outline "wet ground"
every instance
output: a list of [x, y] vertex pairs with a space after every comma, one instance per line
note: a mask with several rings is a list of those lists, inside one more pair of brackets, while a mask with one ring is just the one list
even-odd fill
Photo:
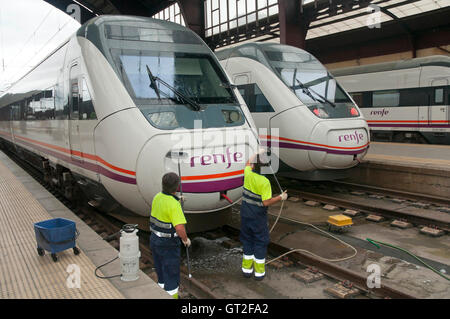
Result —
[[[417, 262], [413, 263], [403, 260], [407, 257], [403, 252], [389, 251], [390, 256], [384, 255], [385, 250], [380, 250], [381, 253], [373, 252], [365, 239], [370, 238], [396, 245], [422, 257], [437, 261], [445, 266], [450, 265], [450, 242], [447, 235], [435, 238], [420, 234], [418, 228], [403, 230], [390, 227], [389, 221], [379, 224], [369, 222], [362, 216], [354, 219], [354, 224], [349, 231], [339, 237], [343, 239], [347, 238], [359, 251], [355, 257], [337, 264], [361, 274], [369, 275], [367, 266], [375, 264], [380, 267], [383, 282], [398, 289], [421, 298], [450, 298], [450, 284], [447, 280]], [[294, 266], [275, 269], [266, 265], [266, 278], [261, 283], [251, 279], [245, 279], [241, 274], [242, 246], [226, 250], [221, 243], [229, 238], [224, 237], [213, 240], [198, 237], [193, 240], [191, 259], [192, 274], [225, 298], [331, 298], [323, 290], [333, 285], [334, 280], [324, 279], [311, 284], [305, 284], [292, 278], [292, 273], [300, 270], [299, 266]], [[291, 249], [305, 249], [321, 257], [331, 259], [352, 256], [354, 251], [334, 239], [326, 237], [310, 227], [279, 221], [271, 235], [271, 240]], [[327, 211], [322, 208], [306, 206], [302, 201], [294, 202], [286, 201], [281, 216], [317, 225], [323, 228], [329, 215], [338, 214], [342, 211]], [[279, 212], [279, 206], [269, 208], [271, 226]], [[239, 205], [234, 210], [232, 224], [239, 226]], [[268, 256], [266, 260], [276, 257]]]
[[[225, 299], [240, 299], [244, 298], [259, 299], [296, 299], [300, 298], [323, 299], [331, 297], [324, 292], [324, 289], [332, 286], [335, 282], [324, 278], [316, 283], [306, 284], [292, 278], [292, 273], [297, 272], [300, 268], [295, 266], [287, 267], [278, 270], [266, 265], [266, 278], [262, 281], [257, 281], [252, 278], [244, 278], [241, 273], [242, 251], [242, 247], [227, 249], [222, 246], [222, 242], [229, 239], [225, 237], [213, 240], [209, 240], [202, 237], [196, 237], [192, 242], [192, 253], [190, 253], [191, 269], [193, 277], [197, 278], [207, 285], [215, 293], [221, 296]], [[267, 259], [275, 257], [269, 255]]]

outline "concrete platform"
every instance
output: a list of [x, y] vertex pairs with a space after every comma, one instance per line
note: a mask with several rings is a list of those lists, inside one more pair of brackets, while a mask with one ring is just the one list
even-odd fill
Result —
[[[170, 299], [169, 295], [144, 273], [140, 272], [138, 280], [133, 282], [122, 282], [120, 278], [108, 279], [97, 278], [94, 273], [95, 268], [117, 256], [119, 252], [99, 237], [94, 231], [62, 204], [50, 193], [0, 151], [0, 299], [93, 299], [158, 298]], [[66, 218], [75, 221], [80, 234], [77, 240], [77, 246], [82, 252], [76, 256], [71, 249], [58, 253], [58, 262], [54, 263], [48, 251], [45, 256], [38, 256], [36, 248], [36, 243], [33, 224], [40, 221], [51, 219], [58, 217]], [[108, 276], [120, 274], [120, 263], [116, 261], [101, 269], [98, 273], [103, 276]], [[68, 265], [75, 265], [79, 267], [80, 272], [79, 289], [76, 281], [71, 281], [75, 272]]]
[[444, 145], [435, 145], [392, 143], [372, 142], [368, 152], [361, 164], [356, 167], [349, 170], [350, 177], [344, 180], [348, 182], [388, 188], [410, 192], [423, 194], [445, 198], [448, 198], [450, 193], [450, 146]]

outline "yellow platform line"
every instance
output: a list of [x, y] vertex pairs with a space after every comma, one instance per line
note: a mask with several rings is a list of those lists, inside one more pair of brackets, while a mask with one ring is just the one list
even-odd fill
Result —
[[[58, 254], [58, 262], [54, 263], [48, 253], [43, 257], [37, 255], [36, 244], [33, 223], [53, 218], [49, 214], [24, 186], [7, 168], [4, 164], [0, 162], [0, 299], [7, 299], [24, 298], [28, 299], [43, 298], [47, 299], [86, 298], [92, 299], [103, 298], [123, 298], [122, 294], [108, 281], [97, 278], [94, 274], [95, 266], [83, 252], [76, 257], [71, 249]], [[69, 274], [66, 270], [69, 264], [78, 265], [81, 271], [81, 288], [68, 288], [66, 282]]]

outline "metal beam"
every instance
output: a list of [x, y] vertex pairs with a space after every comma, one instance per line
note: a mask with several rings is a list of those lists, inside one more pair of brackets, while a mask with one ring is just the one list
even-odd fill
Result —
[[306, 36], [310, 21], [306, 17], [305, 15], [300, 13], [301, 5], [299, 0], [278, 0], [279, 13], [280, 35], [280, 43], [289, 45], [301, 48], [305, 48], [306, 40]]
[[179, 6], [183, 16], [185, 22], [187, 27], [188, 27], [195, 32], [205, 41], [205, 19], [204, 0], [177, 0]]
[[383, 7], [379, 7], [380, 11], [392, 18], [395, 22], [399, 24], [407, 35], [408, 38], [410, 43], [410, 48], [412, 53], [412, 57], [415, 58], [417, 57], [417, 51], [415, 43], [415, 36], [412, 30], [408, 27], [406, 23], [405, 23], [394, 14], [388, 10], [389, 9]]
[[[398, 53], [410, 51], [411, 46], [409, 37], [399, 30], [392, 34], [387, 34], [377, 37], [372, 37], [370, 32], [366, 30], [360, 30], [350, 34], [335, 36], [330, 36], [325, 38], [308, 40], [306, 49], [319, 59], [323, 64], [346, 61]], [[450, 26], [444, 27], [436, 27], [415, 32], [415, 50], [444, 46], [450, 44]], [[393, 24], [391, 28], [396, 28]], [[359, 39], [359, 41], [354, 41], [354, 39]]]

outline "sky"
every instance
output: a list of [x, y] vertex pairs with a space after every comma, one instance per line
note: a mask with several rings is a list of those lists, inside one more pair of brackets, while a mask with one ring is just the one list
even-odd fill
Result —
[[42, 0], [0, 0], [0, 95], [12, 83], [17, 80], [27, 72], [60, 44], [75, 32], [79, 28], [80, 24], [67, 14], [55, 8]]

